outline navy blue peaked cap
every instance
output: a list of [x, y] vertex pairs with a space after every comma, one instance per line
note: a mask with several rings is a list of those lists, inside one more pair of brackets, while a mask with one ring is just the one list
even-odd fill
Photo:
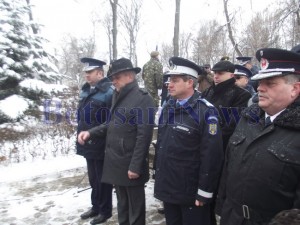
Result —
[[246, 57], [242, 56], [244, 57], [236, 57], [236, 58], [239, 62], [239, 64], [244, 65], [251, 61], [252, 57], [244, 56]]
[[273, 48], [262, 48], [264, 49], [259, 49], [256, 53], [256, 57], [260, 63], [261, 70], [260, 70], [258, 74], [257, 74], [250, 79], [254, 80], [258, 80], [276, 76], [281, 76], [289, 74], [299, 74], [300, 76], [300, 54], [294, 51], [290, 51], [281, 49]]
[[187, 59], [179, 57], [171, 57], [169, 60], [170, 67], [170, 71], [169, 71], [165, 74], [166, 76], [175, 75], [188, 75], [197, 78], [199, 74], [202, 74], [203, 70], [203, 68], [199, 66], [195, 63]]
[[235, 69], [234, 74], [238, 76], [245, 76], [249, 78], [252, 77], [252, 73], [251, 70], [250, 70], [247, 68], [241, 65], [237, 64], [233, 65], [235, 66]]
[[84, 57], [83, 59], [82, 57], [80, 61], [83, 63], [85, 63], [85, 67], [83, 69], [84, 72], [92, 71], [93, 70], [99, 68], [103, 69], [103, 66], [106, 65], [106, 62], [92, 58]]
[[129, 59], [125, 58], [122, 58], [112, 61], [109, 67], [108, 74], [107, 72], [107, 77], [111, 77], [116, 74], [123, 72], [130, 71], [134, 71], [137, 75], [141, 70], [141, 68], [137, 67], [133, 67], [132, 63]]

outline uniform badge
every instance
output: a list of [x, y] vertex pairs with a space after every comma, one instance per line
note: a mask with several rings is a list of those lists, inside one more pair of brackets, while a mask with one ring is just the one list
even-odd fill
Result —
[[215, 135], [217, 132], [217, 124], [215, 123], [210, 123], [209, 126], [209, 132], [211, 135]]
[[268, 68], [269, 64], [268, 60], [264, 58], [261, 58], [260, 63], [261, 69], [264, 70]]

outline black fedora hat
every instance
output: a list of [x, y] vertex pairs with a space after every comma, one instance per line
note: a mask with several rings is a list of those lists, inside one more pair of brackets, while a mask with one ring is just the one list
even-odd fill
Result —
[[136, 74], [140, 72], [141, 70], [141, 68], [137, 67], [133, 67], [132, 62], [128, 59], [124, 58], [120, 58], [112, 62], [109, 67], [108, 74], [107, 72], [107, 77], [112, 77], [112, 76], [117, 74], [121, 72], [130, 71], [134, 71]]

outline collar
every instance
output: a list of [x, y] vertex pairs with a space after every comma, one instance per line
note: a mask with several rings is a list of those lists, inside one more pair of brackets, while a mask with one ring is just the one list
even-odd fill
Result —
[[265, 118], [267, 118], [269, 116], [272, 123], [276, 118], [276, 117], [282, 113], [285, 109], [284, 109], [274, 115], [272, 116], [268, 115], [265, 111]]
[[176, 103], [179, 103], [181, 106], [185, 104], [191, 97], [190, 95], [189, 97], [181, 100], [177, 99]]

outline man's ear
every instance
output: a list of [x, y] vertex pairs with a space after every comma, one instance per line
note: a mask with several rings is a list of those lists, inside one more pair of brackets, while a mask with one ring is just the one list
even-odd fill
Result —
[[300, 82], [295, 82], [293, 85], [292, 94], [291, 92], [292, 97], [293, 97], [297, 98], [300, 94]]

